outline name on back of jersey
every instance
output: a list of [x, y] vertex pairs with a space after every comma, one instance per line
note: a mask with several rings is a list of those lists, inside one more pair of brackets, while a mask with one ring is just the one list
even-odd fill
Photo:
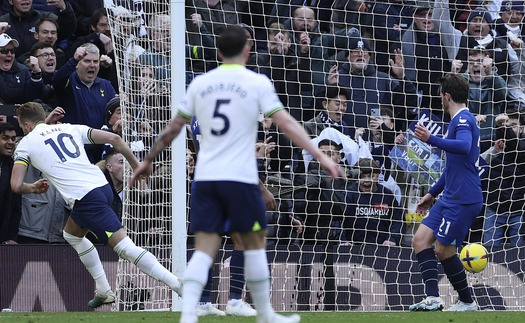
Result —
[[52, 127], [54, 128], [49, 128], [45, 130], [40, 132], [39, 135], [43, 137], [50, 135], [54, 133], [61, 132], [63, 131], [62, 127], [58, 126]]
[[204, 90], [202, 90], [200, 95], [202, 99], [211, 94], [220, 93], [225, 93], [227, 92], [233, 94], [238, 94], [240, 98], [244, 98], [247, 96], [247, 92], [241, 85], [234, 83], [230, 83], [226, 84], [222, 82], [218, 83], [207, 86]]

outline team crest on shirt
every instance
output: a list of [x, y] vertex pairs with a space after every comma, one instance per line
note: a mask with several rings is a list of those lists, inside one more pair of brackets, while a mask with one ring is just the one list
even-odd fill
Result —
[[463, 118], [460, 115], [458, 121], [458, 126], [465, 126], [469, 127], [468, 120]]

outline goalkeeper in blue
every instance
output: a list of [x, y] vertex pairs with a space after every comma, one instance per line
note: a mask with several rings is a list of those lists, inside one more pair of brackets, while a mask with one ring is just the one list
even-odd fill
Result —
[[[415, 128], [415, 137], [446, 152], [446, 167], [438, 181], [418, 203], [416, 211], [421, 214], [429, 213], [423, 220], [413, 238], [412, 243], [425, 286], [426, 299], [409, 307], [410, 311], [442, 311], [445, 305], [439, 296], [438, 283], [438, 263], [436, 257], [440, 260], [445, 273], [450, 282], [459, 295], [458, 301], [447, 310], [450, 311], [476, 311], [478, 307], [469, 288], [465, 271], [457, 254], [457, 249], [461, 245], [476, 217], [481, 212], [483, 201], [481, 182], [478, 172], [477, 162], [480, 154], [479, 141], [479, 129], [476, 119], [468, 110], [467, 103], [469, 89], [467, 81], [459, 75], [449, 74], [438, 80], [441, 85], [440, 94], [444, 112], [450, 114], [451, 119], [446, 138], [442, 138], [431, 135], [428, 129], [419, 123]], [[443, 193], [438, 201], [432, 205], [439, 193]]]
[[244, 246], [245, 279], [256, 308], [258, 323], [297, 323], [301, 320], [297, 314], [286, 316], [275, 313], [270, 303], [270, 277], [265, 246], [266, 227], [267, 223], [265, 208], [259, 186], [255, 148], [259, 113], [272, 118], [276, 125], [298, 145], [310, 152], [333, 177], [342, 176], [339, 166], [312, 144], [305, 130], [283, 107], [270, 80], [265, 76], [246, 69], [245, 65], [250, 55], [250, 48], [244, 29], [238, 26], [228, 26], [217, 40], [218, 53], [222, 60], [222, 65], [215, 69], [194, 79], [189, 86], [176, 116], [161, 134], [140, 166], [136, 169], [131, 183], [137, 180], [139, 175], [150, 175], [153, 160], [180, 132], [194, 116], [198, 119], [202, 136], [190, 200], [190, 231], [195, 233], [196, 248], [187, 266], [183, 281], [183, 294], [181, 322], [188, 323], [197, 322], [196, 306], [206, 283], [209, 269], [219, 248], [226, 221], [230, 221], [231, 236], [238, 235]]

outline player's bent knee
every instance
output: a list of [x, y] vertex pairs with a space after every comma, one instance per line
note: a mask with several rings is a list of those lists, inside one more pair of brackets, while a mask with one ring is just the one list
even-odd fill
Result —
[[65, 231], [63, 231], [63, 235], [64, 239], [72, 246], [75, 246], [81, 243], [83, 239], [83, 237], [78, 237], [71, 234]]
[[132, 253], [128, 252], [133, 249], [137, 247], [136, 246], [132, 240], [128, 237], [126, 236], [115, 246], [113, 250], [116, 252], [119, 257], [131, 261], [130, 258]]
[[126, 236], [117, 244], [113, 250], [117, 253], [120, 258], [127, 260], [135, 264], [147, 254], [150, 253], [142, 248], [135, 245], [135, 244], [130, 238]]
[[253, 250], [258, 249], [265, 248], [266, 242], [265, 238], [266, 236], [266, 230], [262, 230], [260, 231], [245, 233], [241, 233], [240, 236], [242, 240], [244, 246], [244, 250]]
[[432, 242], [431, 242], [423, 235], [421, 235], [415, 234], [412, 239], [412, 246], [416, 252], [416, 253], [421, 251], [432, 247]]

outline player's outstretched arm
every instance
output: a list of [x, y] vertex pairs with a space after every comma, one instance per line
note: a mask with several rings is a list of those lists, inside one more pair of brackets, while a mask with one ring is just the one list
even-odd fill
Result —
[[472, 132], [466, 128], [460, 129], [456, 132], [456, 139], [447, 139], [438, 137], [430, 134], [430, 132], [424, 125], [418, 124], [415, 129], [415, 137], [431, 145], [439, 148], [448, 152], [459, 154], [468, 154], [471, 148], [472, 138]]
[[314, 158], [318, 160], [322, 167], [326, 169], [332, 178], [344, 176], [339, 166], [319, 150], [311, 141], [308, 135], [304, 129], [289, 113], [284, 110], [279, 110], [272, 115], [271, 117], [276, 124], [294, 143], [296, 145], [310, 152]]
[[27, 194], [34, 193], [38, 194], [45, 193], [49, 188], [48, 184], [47, 179], [40, 179], [31, 184], [23, 182], [27, 171], [27, 166], [24, 164], [15, 164], [12, 171], [11, 178], [11, 187], [12, 191], [18, 194]]
[[152, 170], [152, 162], [158, 155], [164, 149], [177, 137], [181, 130], [185, 127], [186, 123], [190, 122], [191, 120], [186, 118], [179, 114], [173, 119], [170, 122], [157, 138], [151, 149], [147, 155], [134, 172], [134, 173], [130, 181], [130, 186], [133, 186], [138, 179], [145, 176], [146, 177], [150, 175]]
[[93, 129], [91, 133], [91, 139], [97, 144], [103, 144], [110, 143], [114, 148], [116, 150], [124, 156], [129, 163], [131, 167], [135, 170], [138, 166], [139, 162], [127, 144], [120, 136], [114, 133], [96, 129]]

